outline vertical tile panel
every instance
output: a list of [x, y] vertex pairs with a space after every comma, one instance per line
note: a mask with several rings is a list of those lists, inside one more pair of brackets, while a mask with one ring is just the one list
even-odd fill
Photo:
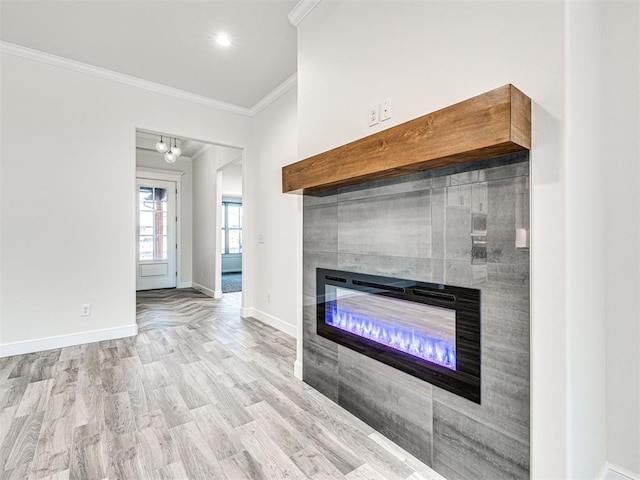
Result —
[[[390, 438], [449, 478], [515, 479], [528, 477], [529, 447], [529, 250], [515, 248], [515, 229], [528, 224], [528, 162], [521, 156], [483, 162], [476, 168], [441, 169], [388, 182], [374, 182], [366, 186], [350, 187], [323, 199], [305, 199], [304, 256], [305, 299], [304, 338], [305, 380]], [[475, 404], [317, 336], [315, 332], [315, 270], [317, 266], [358, 272], [480, 288], [482, 301], [482, 405]], [[487, 215], [487, 265], [471, 264], [472, 213]]]
[[491, 263], [514, 263], [515, 259], [516, 202], [515, 183], [514, 179], [503, 179], [489, 182], [488, 183], [487, 241], [487, 261]]
[[431, 258], [431, 223], [430, 192], [423, 190], [394, 195], [341, 202], [338, 205], [338, 240], [340, 253], [353, 253], [377, 256], [399, 256], [419, 258]]
[[528, 446], [495, 429], [488, 428], [484, 425], [454, 410], [439, 402], [435, 401], [433, 405], [434, 414], [433, 423], [434, 437], [433, 468], [447, 478], [461, 480], [524, 480], [529, 478], [529, 451]]
[[345, 408], [427, 464], [431, 465], [431, 444], [432, 440], [431, 421], [431, 385], [416, 378], [341, 346], [338, 351], [339, 359], [339, 404]]
[[303, 214], [303, 227], [304, 231], [303, 242], [303, 247], [304, 251], [326, 252], [333, 252], [337, 251], [338, 230], [337, 211], [337, 204], [332, 203], [305, 208]]

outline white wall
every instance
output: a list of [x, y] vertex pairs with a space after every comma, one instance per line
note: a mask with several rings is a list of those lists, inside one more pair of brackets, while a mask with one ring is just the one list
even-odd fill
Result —
[[[130, 329], [135, 326], [135, 147], [136, 127], [149, 131], [167, 131], [179, 136], [243, 147], [248, 143], [250, 119], [244, 116], [126, 85], [72, 70], [1, 53], [1, 102], [2, 134], [0, 168], [2, 172], [0, 194], [0, 269], [0, 342], [3, 355], [28, 350], [35, 345], [32, 340], [47, 337], [61, 337], [106, 329]], [[81, 303], [92, 303], [92, 316], [80, 318], [79, 311]]]
[[602, 5], [598, 2], [569, 2], [566, 10], [565, 65], [566, 74], [565, 109], [566, 113], [565, 134], [566, 220], [567, 309], [566, 313], [568, 374], [567, 395], [568, 433], [568, 478], [594, 479], [606, 461], [606, 411], [605, 324], [605, 298], [602, 281], [605, 277], [605, 237], [604, 220], [605, 192], [603, 181], [606, 169], [603, 159], [602, 118]]
[[[531, 341], [532, 363], [532, 448], [531, 469], [533, 478], [568, 478], [568, 425], [566, 384], [569, 372], [567, 353], [568, 337], [566, 316], [565, 209], [566, 186], [562, 133], [564, 113], [564, 6], [562, 2], [490, 2], [321, 2], [298, 27], [299, 85], [299, 157], [304, 158], [389, 127], [508, 83], [514, 84], [533, 99], [533, 147], [531, 155], [532, 205], [532, 321]], [[367, 127], [366, 114], [369, 104], [391, 97], [393, 118], [373, 128]]]
[[607, 457], [611, 464], [633, 472], [640, 478], [640, 264], [640, 147], [640, 124], [639, 120], [640, 102], [640, 37], [640, 6], [637, 1], [605, 1], [603, 10], [604, 30], [604, 114], [603, 128], [605, 143], [602, 161], [605, 166], [605, 218], [607, 275], [604, 282], [599, 282], [599, 287], [606, 292], [606, 336], [607, 354], [606, 358]]
[[640, 476], [640, 295], [640, 255], [636, 246], [640, 244], [640, 197], [638, 187], [640, 175], [639, 121], [640, 55], [639, 41], [640, 9], [638, 2], [613, 0], [602, 2], [571, 2], [567, 4], [567, 104], [566, 151], [567, 202], [568, 304], [567, 318], [570, 366], [569, 400], [570, 468], [574, 478], [591, 478], [606, 460], [613, 471]]
[[193, 262], [192, 253], [192, 233], [193, 229], [192, 220], [192, 200], [193, 196], [192, 187], [193, 176], [192, 175], [192, 162], [190, 158], [182, 156], [178, 158], [176, 162], [171, 164], [164, 161], [163, 154], [141, 149], [136, 149], [136, 165], [139, 167], [144, 167], [156, 170], [167, 170], [173, 172], [178, 172], [182, 174], [180, 181], [180, 211], [178, 214], [180, 221], [180, 229], [178, 287], [182, 288], [191, 286], [192, 278], [192, 266]]
[[217, 168], [219, 163], [219, 147], [213, 147], [192, 160], [193, 165], [193, 282], [195, 287], [212, 296], [220, 297], [221, 293], [216, 288], [216, 266], [220, 261], [216, 255], [216, 244], [219, 240], [219, 230], [217, 226], [217, 218], [220, 209], [218, 202]]
[[223, 169], [222, 182], [222, 194], [237, 197], [242, 197], [242, 187], [243, 177], [242, 164], [239, 162], [231, 165]]
[[[300, 246], [298, 241], [300, 216], [299, 205], [301, 197], [282, 194], [281, 167], [297, 161], [296, 132], [296, 91], [292, 89], [254, 117], [252, 123], [252, 149], [244, 172], [246, 188], [244, 194], [245, 216], [245, 244], [247, 248], [244, 257], [244, 267], [255, 273], [250, 280], [251, 297], [246, 300], [251, 310], [245, 313], [275, 326], [293, 335], [296, 331], [296, 323], [300, 310], [301, 300], [298, 287], [301, 257]], [[262, 244], [258, 240], [259, 235], [263, 240]]]

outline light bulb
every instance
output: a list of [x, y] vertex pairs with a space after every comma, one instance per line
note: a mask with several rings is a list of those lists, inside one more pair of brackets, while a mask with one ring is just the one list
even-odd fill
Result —
[[230, 46], [231, 42], [227, 34], [223, 33], [221, 33], [216, 36], [216, 43], [217, 43], [222, 46]]
[[180, 148], [176, 145], [175, 144], [172, 148], [171, 146], [171, 151], [176, 157], [176, 158], [180, 156], [182, 152]]
[[166, 153], [168, 150], [169, 149], [166, 143], [163, 142], [162, 138], [161, 136], [161, 140], [155, 145], [157, 152], [162, 153]]
[[173, 152], [169, 151], [164, 154], [165, 161], [168, 163], [174, 163], [176, 160], [176, 156]]

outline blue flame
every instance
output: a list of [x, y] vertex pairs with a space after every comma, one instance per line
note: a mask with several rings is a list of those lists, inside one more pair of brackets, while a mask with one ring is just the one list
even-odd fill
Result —
[[335, 302], [331, 302], [325, 315], [325, 322], [329, 325], [394, 349], [456, 371], [456, 360], [455, 341], [428, 336], [414, 330], [409, 330], [394, 326], [390, 326], [367, 317], [338, 307]]

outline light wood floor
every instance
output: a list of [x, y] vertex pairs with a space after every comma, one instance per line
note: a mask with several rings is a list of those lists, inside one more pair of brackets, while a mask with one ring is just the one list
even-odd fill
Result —
[[384, 480], [403, 479], [418, 480], [443, 478], [292, 375], [295, 352], [295, 340], [259, 322], [239, 318], [240, 294], [228, 294], [219, 302], [192, 290], [163, 290], [138, 294], [139, 336], [0, 359], [0, 479], [193, 479], [319, 479]]

